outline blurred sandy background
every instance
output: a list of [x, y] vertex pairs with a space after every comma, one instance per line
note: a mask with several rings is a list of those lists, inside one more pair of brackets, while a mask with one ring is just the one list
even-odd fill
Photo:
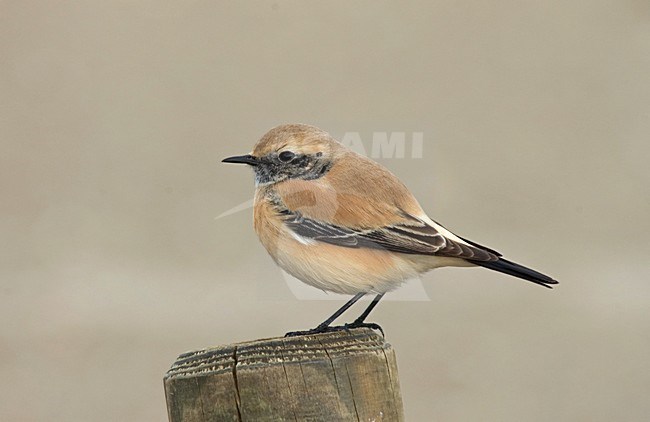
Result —
[[215, 221], [216, 216], [252, 197], [253, 181], [249, 170], [218, 163], [222, 157], [246, 152], [269, 127], [288, 122], [312, 123], [339, 137], [357, 131], [368, 149], [374, 132], [424, 132], [424, 159], [381, 160], [408, 184], [429, 213], [452, 230], [558, 278], [563, 283], [553, 291], [480, 269], [442, 269], [423, 278], [430, 302], [384, 302], [373, 315], [397, 350], [407, 418], [411, 421], [642, 421], [650, 415], [650, 241], [650, 5], [645, 1], [445, 2], [288, 2], [0, 1], [1, 248], [0, 291], [0, 421], [161, 421], [167, 419], [161, 377], [178, 354], [189, 349], [271, 336], [317, 324], [337, 307], [336, 301], [297, 301], [253, 233], [250, 209]]

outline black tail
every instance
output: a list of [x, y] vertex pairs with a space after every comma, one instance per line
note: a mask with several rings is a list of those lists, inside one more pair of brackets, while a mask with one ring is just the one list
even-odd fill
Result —
[[550, 285], [559, 283], [550, 277], [531, 269], [507, 260], [500, 258], [497, 261], [487, 262], [467, 260], [476, 265], [480, 266], [516, 277], [535, 283], [548, 288], [552, 288]]

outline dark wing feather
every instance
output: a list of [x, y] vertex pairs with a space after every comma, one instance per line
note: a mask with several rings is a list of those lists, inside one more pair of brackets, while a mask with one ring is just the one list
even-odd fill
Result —
[[378, 229], [356, 230], [332, 224], [303, 217], [300, 213], [283, 210], [281, 214], [286, 215], [285, 224], [299, 236], [340, 246], [358, 248], [362, 247], [389, 250], [398, 253], [452, 257], [484, 262], [496, 261], [499, 257], [490, 251], [469, 245], [446, 238], [434, 228], [415, 218], [409, 220], [413, 222], [384, 227]]

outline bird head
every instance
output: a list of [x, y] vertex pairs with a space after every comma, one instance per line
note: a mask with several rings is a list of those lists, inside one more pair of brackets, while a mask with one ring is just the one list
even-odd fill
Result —
[[300, 179], [309, 180], [319, 178], [329, 171], [333, 163], [336, 153], [344, 147], [325, 132], [315, 127], [301, 124], [290, 124], [276, 127], [267, 132], [258, 142], [251, 153], [246, 155], [229, 157], [221, 161], [228, 163], [240, 163], [252, 166], [254, 170], [257, 185], [267, 185], [290, 179]]

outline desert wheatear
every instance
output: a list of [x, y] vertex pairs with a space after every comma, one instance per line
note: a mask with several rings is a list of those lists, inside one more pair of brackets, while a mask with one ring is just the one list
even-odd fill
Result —
[[254, 226], [261, 242], [276, 263], [291, 275], [314, 287], [331, 292], [354, 295], [343, 307], [313, 330], [298, 333], [314, 333], [327, 331], [334, 320], [363, 296], [370, 293], [377, 295], [362, 315], [346, 327], [377, 326], [365, 323], [365, 319], [384, 294], [396, 288], [408, 279], [438, 267], [449, 266], [463, 267], [480, 266], [507, 274], [547, 287], [558, 282], [548, 276], [505, 259], [496, 251], [455, 235], [427, 216], [415, 198], [401, 181], [381, 165], [352, 151], [318, 128], [300, 124], [277, 126], [264, 135], [250, 154], [226, 158], [223, 162], [248, 164], [254, 169], [256, 186], [254, 210]]

